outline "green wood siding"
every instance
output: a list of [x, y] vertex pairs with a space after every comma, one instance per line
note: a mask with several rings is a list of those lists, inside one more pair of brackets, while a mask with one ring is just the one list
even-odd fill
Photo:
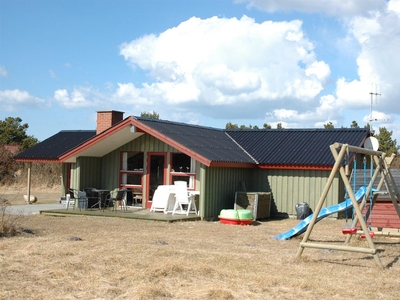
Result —
[[101, 171], [102, 167], [101, 158], [93, 157], [81, 157], [79, 158], [80, 162], [80, 181], [79, 179], [81, 189], [88, 187], [99, 187], [101, 184]]
[[[295, 205], [300, 202], [307, 202], [312, 210], [315, 208], [318, 202], [330, 173], [330, 171], [296, 170], [267, 170], [251, 169], [229, 168], [213, 168], [203, 167], [204, 175], [200, 177], [205, 180], [203, 198], [204, 203], [200, 203], [200, 215], [206, 219], [212, 219], [217, 217], [221, 209], [233, 208], [234, 204], [234, 196], [236, 191], [261, 192], [272, 192], [272, 197], [271, 214], [285, 213], [291, 215], [296, 215]], [[343, 200], [343, 186], [337, 176], [329, 192], [324, 206], [336, 204]]]
[[202, 183], [201, 198], [199, 198], [205, 202], [200, 203], [200, 217], [207, 219], [215, 219], [219, 214], [222, 209], [233, 209], [234, 205], [235, 193], [237, 191], [243, 191], [245, 186], [247, 191], [252, 190], [252, 177], [255, 170], [254, 169], [234, 168], [213, 168], [202, 166], [203, 173], [201, 175], [201, 179], [206, 181]]
[[[76, 163], [71, 164], [70, 188], [79, 189], [81, 190], [87, 187], [100, 187], [101, 169], [101, 158], [93, 157], [78, 157]], [[65, 194], [67, 181], [64, 177], [64, 175], [66, 179], [67, 173], [68, 164], [63, 164], [62, 173], [63, 171], [63, 191]]]
[[[258, 170], [257, 176], [254, 176], [254, 184], [259, 191], [271, 191], [273, 200], [271, 210], [271, 214], [284, 213], [291, 215], [296, 215], [295, 205], [300, 202], [307, 202], [312, 210], [315, 208], [325, 187], [330, 171], [304, 170]], [[326, 198], [324, 207], [343, 202], [344, 192], [343, 184], [337, 174]]]

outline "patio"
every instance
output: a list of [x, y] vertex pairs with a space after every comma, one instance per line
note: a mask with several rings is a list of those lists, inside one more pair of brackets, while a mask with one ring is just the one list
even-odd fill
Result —
[[152, 212], [148, 209], [138, 208], [130, 208], [126, 211], [120, 210], [115, 211], [111, 210], [104, 210], [104, 211], [97, 209], [80, 210], [76, 208], [66, 210], [64, 207], [63, 209], [43, 210], [39, 213], [43, 215], [56, 216], [81, 216], [104, 217], [124, 218], [133, 219], [138, 219], [154, 221], [170, 222], [185, 221], [194, 221], [201, 220], [200, 216], [196, 214], [190, 214], [187, 216], [184, 214], [176, 214], [172, 215], [171, 213], [165, 214], [162, 212]]

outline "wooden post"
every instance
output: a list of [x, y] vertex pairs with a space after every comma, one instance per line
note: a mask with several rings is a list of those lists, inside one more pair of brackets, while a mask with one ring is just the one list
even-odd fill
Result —
[[28, 165], [27, 188], [27, 194], [28, 204], [32, 204], [30, 200], [31, 186], [31, 170], [32, 164], [33, 163], [29, 162]]
[[[304, 245], [308, 240], [309, 237], [316, 222], [317, 218], [318, 215], [325, 201], [325, 199], [328, 193], [334, 179], [337, 170], [340, 166], [342, 160], [346, 152], [346, 147], [342, 147], [342, 148], [334, 165], [331, 172], [327, 182], [315, 210], [311, 221], [304, 236], [297, 253], [296, 258], [297, 259], [300, 257], [304, 249]], [[331, 151], [336, 153], [336, 151], [332, 145], [331, 147]]]
[[[362, 230], [367, 234], [365, 236], [368, 243], [369, 247], [373, 252], [373, 255], [376, 262], [379, 266], [383, 268], [383, 266], [377, 253], [376, 254], [375, 246], [369, 233], [369, 230], [363, 217], [362, 212], [359, 206], [352, 190], [351, 185], [346, 176], [344, 171], [340, 168], [341, 175], [349, 194], [352, 201], [353, 207], [355, 211], [355, 221], [358, 216]], [[350, 251], [347, 247], [343, 246], [345, 251]], [[364, 195], [364, 200], [362, 201], [365, 201], [365, 197]], [[356, 251], [359, 252], [364, 252], [362, 251]], [[368, 190], [367, 188], [367, 192], [368, 194]], [[357, 250], [352, 250], [355, 251]]]
[[[377, 264], [383, 268], [383, 266], [378, 255], [366, 224], [362, 215], [362, 212], [353, 191], [346, 172], [346, 166], [340, 166], [347, 151], [374, 155], [380, 158], [377, 168], [378, 173], [380, 171], [379, 166], [386, 153], [352, 146], [336, 143], [330, 146], [331, 152], [335, 159], [335, 163], [315, 210], [311, 221], [304, 236], [297, 253], [296, 259], [299, 259], [305, 247], [313, 248], [328, 249], [372, 254]], [[355, 211], [355, 215], [359, 220], [362, 229], [366, 234], [366, 239], [370, 248], [354, 247], [341, 245], [337, 245], [310, 243], [307, 242], [315, 224], [317, 221], [318, 216], [324, 203], [337, 171], [339, 171], [341, 177], [345, 185]], [[368, 195], [372, 188], [373, 183], [377, 176], [377, 172], [376, 172], [370, 182], [366, 191]], [[336, 151], [340, 148], [339, 155]], [[365, 202], [365, 194], [363, 200]]]

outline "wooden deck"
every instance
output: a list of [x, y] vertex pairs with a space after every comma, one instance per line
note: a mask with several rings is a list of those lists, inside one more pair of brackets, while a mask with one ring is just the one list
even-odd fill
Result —
[[152, 212], [148, 209], [130, 208], [126, 211], [119, 210], [117, 211], [108, 210], [102, 211], [98, 209], [94, 209], [82, 210], [69, 208], [68, 210], [64, 209], [50, 210], [40, 211], [40, 214], [44, 215], [59, 216], [82, 216], [105, 217], [123, 218], [132, 219], [138, 219], [154, 221], [170, 222], [187, 221], [197, 221], [202, 219], [198, 215], [194, 214], [190, 214], [187, 216], [183, 214], [178, 214], [172, 215], [171, 213], [165, 214], [162, 212]]
[[[367, 226], [369, 223], [372, 227], [383, 228], [389, 228], [400, 229], [400, 219], [394, 206], [391, 199], [378, 199], [374, 206], [371, 214], [371, 218], [367, 222]], [[363, 215], [365, 215], [366, 211], [369, 210], [369, 203], [367, 203], [363, 211]]]

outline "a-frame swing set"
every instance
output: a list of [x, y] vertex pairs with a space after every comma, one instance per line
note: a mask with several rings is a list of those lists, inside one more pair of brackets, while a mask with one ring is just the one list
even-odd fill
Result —
[[[299, 259], [303, 252], [304, 248], [331, 249], [331, 250], [355, 252], [372, 254], [378, 266], [383, 267], [372, 239], [373, 234], [366, 223], [374, 204], [378, 194], [373, 188], [374, 183], [380, 173], [381, 177], [377, 187], [378, 192], [384, 183], [400, 219], [400, 209], [397, 201], [400, 200], [399, 192], [389, 169], [389, 165], [385, 159], [386, 153], [370, 149], [362, 148], [345, 144], [336, 143], [329, 146], [335, 161], [335, 162], [322, 194], [316, 207], [309, 225], [300, 244], [298, 251], [295, 259]], [[344, 245], [338, 245], [323, 243], [317, 243], [309, 242], [309, 238], [314, 227], [317, 222], [317, 218], [325, 202], [326, 198], [337, 172], [339, 172], [340, 176], [343, 181], [348, 195], [351, 200], [354, 212], [354, 217], [352, 223], [352, 229], [359, 223], [369, 247], [355, 247], [347, 245], [351, 237], [351, 233], [347, 235]], [[349, 164], [350, 152], [353, 155], [359, 154], [370, 155], [371, 165], [375, 167], [361, 203], [358, 203], [348, 177], [349, 173]], [[372, 198], [370, 209], [366, 214], [366, 218], [363, 217], [362, 211], [366, 204], [367, 199], [370, 195]]]

